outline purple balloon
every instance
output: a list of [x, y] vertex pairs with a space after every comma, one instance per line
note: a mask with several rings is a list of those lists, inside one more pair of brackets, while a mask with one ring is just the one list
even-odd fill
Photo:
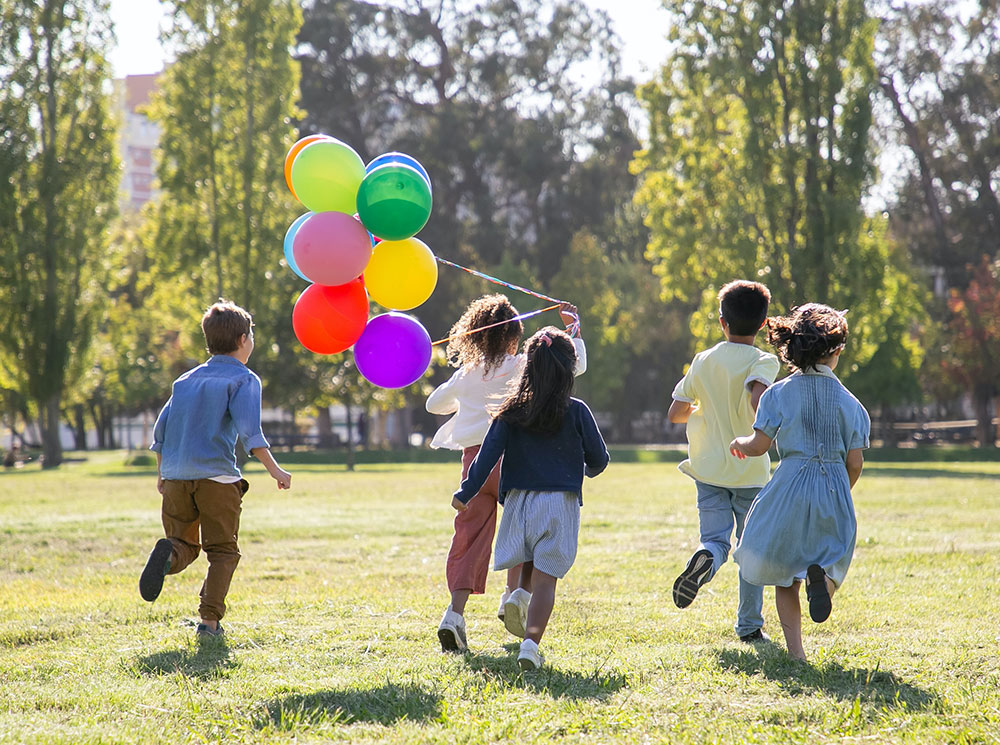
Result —
[[420, 379], [429, 367], [432, 349], [430, 336], [424, 327], [412, 316], [396, 312], [390, 312], [371, 318], [354, 347], [354, 359], [360, 373], [371, 383], [382, 388], [403, 388]]

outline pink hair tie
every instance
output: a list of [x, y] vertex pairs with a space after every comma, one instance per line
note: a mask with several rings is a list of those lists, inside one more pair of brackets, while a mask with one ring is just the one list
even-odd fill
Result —
[[543, 333], [539, 336], [544, 342], [547, 347], [550, 347], [552, 343], [552, 340], [547, 333]]

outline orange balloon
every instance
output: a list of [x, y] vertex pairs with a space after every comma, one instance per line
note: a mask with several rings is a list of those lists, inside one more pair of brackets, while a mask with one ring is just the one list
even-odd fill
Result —
[[302, 138], [295, 142], [289, 150], [284, 161], [284, 175], [286, 183], [291, 193], [298, 198], [292, 185], [291, 176], [292, 165], [297, 154], [307, 145], [321, 140], [332, 139], [328, 135], [318, 134], [314, 134]]

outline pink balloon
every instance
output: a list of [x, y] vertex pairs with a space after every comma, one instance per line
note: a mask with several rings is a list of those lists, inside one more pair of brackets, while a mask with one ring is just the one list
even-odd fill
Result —
[[350, 215], [333, 211], [315, 213], [302, 223], [293, 240], [293, 255], [298, 269], [310, 281], [320, 285], [333, 286], [344, 284], [360, 276], [366, 268], [372, 253], [371, 239], [366, 229]]

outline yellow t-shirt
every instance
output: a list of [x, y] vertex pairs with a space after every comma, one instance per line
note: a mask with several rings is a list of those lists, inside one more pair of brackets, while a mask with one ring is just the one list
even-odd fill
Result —
[[697, 405], [686, 424], [690, 457], [679, 465], [680, 471], [700, 482], [725, 487], [762, 487], [769, 479], [770, 464], [768, 455], [740, 460], [729, 452], [729, 444], [734, 438], [752, 433], [755, 414], [750, 402], [750, 386], [755, 380], [770, 386], [779, 372], [779, 361], [775, 356], [750, 345], [725, 341], [696, 355], [684, 377], [675, 386], [671, 398]]

